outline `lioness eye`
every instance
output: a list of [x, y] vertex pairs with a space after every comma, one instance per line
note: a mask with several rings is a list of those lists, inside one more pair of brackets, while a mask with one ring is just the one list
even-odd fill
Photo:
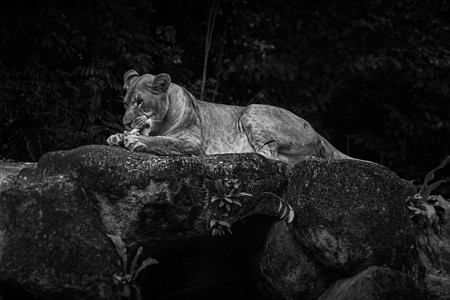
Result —
[[137, 104], [140, 105], [143, 103], [143, 99], [136, 99]]

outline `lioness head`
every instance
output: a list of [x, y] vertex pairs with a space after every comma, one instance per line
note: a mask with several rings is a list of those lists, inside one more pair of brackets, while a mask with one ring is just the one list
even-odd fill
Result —
[[167, 95], [167, 91], [171, 83], [171, 79], [169, 75], [164, 73], [155, 76], [147, 74], [141, 76], [134, 70], [129, 70], [124, 75], [124, 87], [126, 94], [123, 100], [125, 108], [125, 113], [123, 119], [123, 124], [128, 131], [138, 132], [142, 135], [149, 135], [156, 134], [160, 128], [160, 125], [169, 108], [169, 101]]

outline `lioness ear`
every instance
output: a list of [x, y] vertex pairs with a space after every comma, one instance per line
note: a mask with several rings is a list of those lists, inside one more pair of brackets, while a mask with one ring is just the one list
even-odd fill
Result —
[[158, 74], [160, 75], [155, 76], [152, 87], [152, 89], [158, 92], [166, 92], [168, 89], [171, 82], [171, 78], [168, 74], [164, 73]]
[[128, 70], [124, 75], [124, 83], [123, 87], [126, 91], [128, 89], [131, 83], [131, 80], [139, 76], [139, 74], [134, 70]]

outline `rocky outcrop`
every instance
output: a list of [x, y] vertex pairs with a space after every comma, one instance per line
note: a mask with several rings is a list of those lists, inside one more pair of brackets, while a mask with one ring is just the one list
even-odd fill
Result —
[[[73, 150], [48, 153], [41, 158], [36, 168], [24, 170], [0, 195], [0, 291], [22, 290], [45, 299], [61, 297], [69, 299], [117, 299], [122, 288], [113, 284], [123, 271], [108, 235], [120, 236], [127, 246], [130, 262], [139, 247], [143, 247], [143, 258], [154, 257], [160, 264], [150, 266], [140, 273], [135, 283], [141, 286], [143, 299], [213, 298], [218, 299], [315, 299], [339, 280], [352, 276], [374, 265], [387, 265], [394, 269], [402, 262], [412, 234], [404, 207], [404, 200], [411, 191], [411, 185], [383, 167], [365, 162], [310, 160], [291, 165], [269, 160], [256, 154], [235, 154], [200, 157], [158, 157], [107, 146], [85, 146]], [[279, 218], [289, 203], [295, 213], [294, 221], [289, 224]]]
[[288, 197], [295, 211], [301, 212], [300, 216], [295, 219], [292, 228], [297, 240], [307, 248], [314, 252], [315, 257], [322, 263], [331, 269], [337, 270], [349, 274], [353, 274], [374, 264], [384, 264], [397, 268], [411, 245], [413, 236], [413, 229], [406, 208], [403, 204], [408, 195], [414, 194], [414, 190], [410, 184], [400, 179], [388, 169], [379, 165], [363, 162], [345, 160], [341, 161], [310, 161], [297, 164], [289, 177]]
[[[287, 166], [279, 162], [270, 161], [258, 155], [224, 155], [208, 156], [202, 159], [195, 157], [159, 157], [141, 153], [130, 152], [120, 148], [101, 146], [86, 146], [75, 150], [50, 153], [42, 157], [33, 176], [34, 180], [55, 176], [67, 177], [83, 186], [93, 201], [97, 203], [101, 220], [109, 232], [119, 235], [131, 246], [137, 244], [150, 246], [156, 242], [176, 239], [191, 234], [211, 234], [211, 220], [223, 220], [230, 224], [252, 215], [260, 214], [276, 216], [278, 202], [273, 195], [281, 195], [286, 186], [286, 174]], [[220, 201], [224, 200], [222, 193], [230, 194], [228, 198], [239, 202], [239, 204], [229, 203], [229, 212], [225, 206], [219, 207]], [[232, 186], [226, 187], [227, 183], [239, 185], [232, 194]], [[239, 196], [239, 192], [245, 192], [251, 196]], [[221, 198], [216, 201], [211, 201], [214, 196]]]
[[36, 163], [22, 162], [4, 161], [0, 160], [0, 193], [5, 190], [9, 188], [14, 184], [15, 180], [16, 177], [21, 170], [25, 168], [31, 168], [35, 167]]
[[50, 177], [39, 183], [32, 183], [21, 188], [9, 189], [1, 194], [0, 209], [0, 277], [1, 281], [23, 289], [32, 294], [46, 298], [60, 296], [66, 299], [104, 299], [111, 298], [114, 292], [111, 275], [119, 271], [114, 251], [106, 237], [103, 225], [98, 217], [96, 204], [88, 199], [83, 189], [64, 177]]
[[368, 300], [391, 299], [402, 299], [417, 300], [426, 299], [426, 295], [421, 291], [417, 289], [415, 283], [411, 278], [400, 272], [385, 267], [373, 266], [352, 277], [340, 280], [335, 283], [325, 292], [319, 298], [319, 300], [357, 300], [361, 299]]
[[258, 260], [258, 268], [257, 285], [266, 294], [279, 299], [313, 299], [318, 297], [324, 289], [334, 282], [338, 277], [336, 273], [328, 269], [316, 260], [313, 254], [308, 251], [304, 246], [297, 241], [294, 235], [289, 229], [286, 222], [277, 222], [271, 229], [266, 240], [264, 247]]

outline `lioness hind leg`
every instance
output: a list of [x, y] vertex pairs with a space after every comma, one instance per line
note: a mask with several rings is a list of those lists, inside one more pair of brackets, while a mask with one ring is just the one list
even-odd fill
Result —
[[111, 136], [107, 138], [107, 141], [108, 145], [113, 146], [125, 147], [124, 146], [124, 135], [121, 133], [116, 133], [118, 134], [111, 135]]
[[253, 125], [246, 124], [250, 126], [244, 126], [244, 129], [250, 142], [256, 153], [263, 155], [267, 158], [275, 160], [279, 160], [278, 155], [278, 145], [274, 138], [270, 134], [267, 130], [258, 126], [258, 124], [251, 124]]
[[[256, 153], [260, 154], [266, 157], [267, 158], [275, 160], [279, 160], [278, 155], [278, 149], [277, 145], [275, 141], [268, 141], [256, 150]], [[255, 147], [258, 148], [258, 146]]]
[[289, 162], [301, 161], [312, 156], [317, 156], [317, 149], [319, 140], [319, 136], [310, 125], [306, 121], [290, 112], [281, 108], [265, 105], [251, 105], [246, 108], [241, 117], [241, 124], [248, 137], [251, 144], [257, 153], [259, 153], [271, 159], [279, 160]]
[[279, 160], [278, 155], [278, 144], [267, 129], [262, 126], [257, 117], [252, 114], [245, 113], [241, 119], [241, 123], [251, 145], [256, 153], [263, 155], [267, 158], [275, 160]]

